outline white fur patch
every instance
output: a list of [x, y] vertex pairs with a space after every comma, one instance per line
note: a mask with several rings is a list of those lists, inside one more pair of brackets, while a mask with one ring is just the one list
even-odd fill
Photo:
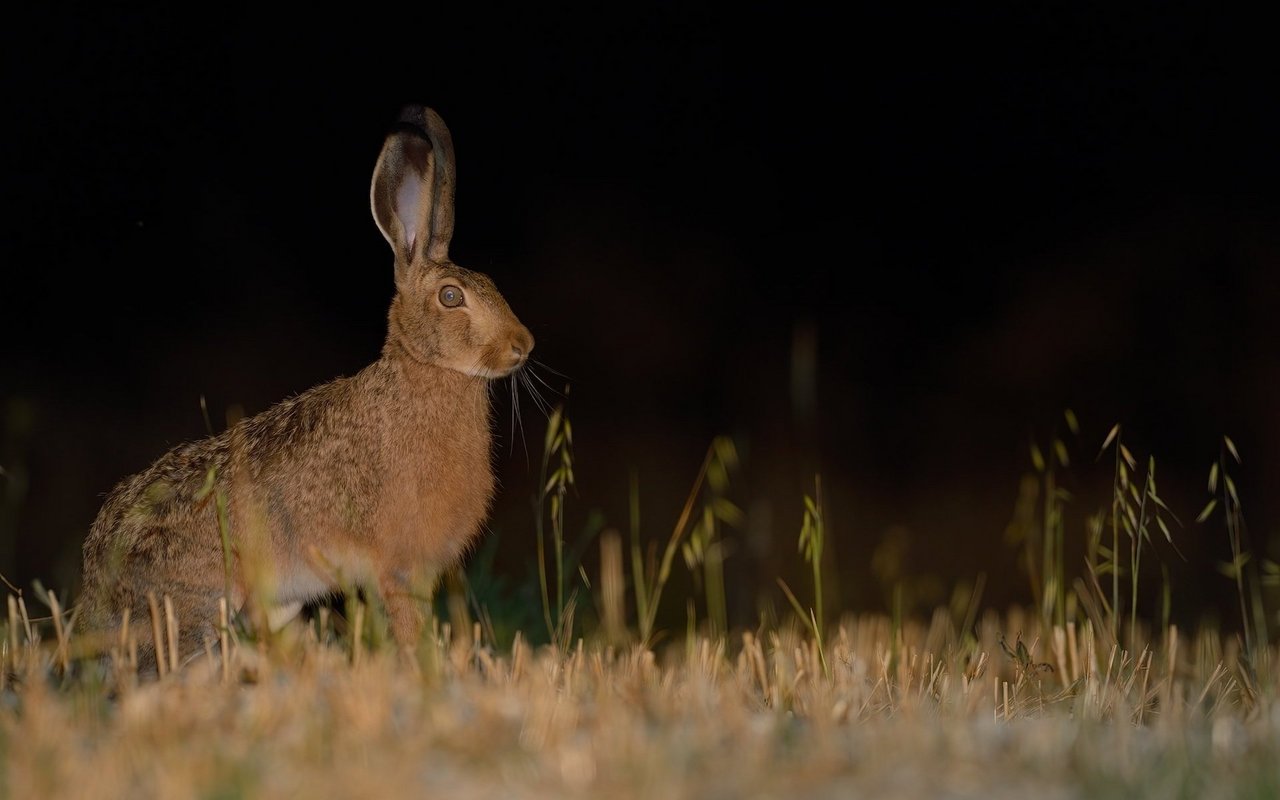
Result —
[[284, 607], [295, 604], [301, 605], [324, 596], [332, 590], [330, 583], [322, 579], [312, 570], [304, 564], [298, 563], [286, 568], [278, 575], [275, 596], [276, 602]]
[[267, 610], [268, 626], [272, 632], [278, 632], [294, 618], [298, 615], [305, 603], [299, 602], [295, 602], [287, 604], [275, 606]]
[[420, 209], [422, 198], [422, 182], [417, 172], [407, 168], [405, 178], [397, 188], [395, 204], [395, 213], [402, 226], [407, 246], [412, 249], [418, 233], [417, 228], [421, 220]]

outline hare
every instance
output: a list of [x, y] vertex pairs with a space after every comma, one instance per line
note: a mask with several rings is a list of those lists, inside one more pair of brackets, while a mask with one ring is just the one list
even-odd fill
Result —
[[119, 625], [127, 608], [138, 636], [140, 660], [153, 664], [155, 651], [148, 624], [149, 597], [170, 596], [180, 626], [179, 652], [194, 656], [218, 625], [220, 597], [229, 596], [232, 613], [251, 611], [277, 628], [310, 601], [358, 583], [379, 592], [386, 607], [392, 634], [403, 647], [415, 643], [421, 624], [419, 597], [443, 570], [457, 563], [480, 531], [494, 493], [488, 382], [524, 367], [535, 342], [488, 276], [456, 266], [447, 254], [454, 225], [455, 161], [450, 133], [435, 110], [408, 106], [386, 140], [374, 170], [371, 191], [372, 216], [394, 252], [395, 293], [388, 315], [388, 332], [380, 358], [357, 374], [315, 387], [211, 437], [175, 447], [146, 470], [118, 484], [108, 496], [85, 541], [81, 619], [100, 631]]

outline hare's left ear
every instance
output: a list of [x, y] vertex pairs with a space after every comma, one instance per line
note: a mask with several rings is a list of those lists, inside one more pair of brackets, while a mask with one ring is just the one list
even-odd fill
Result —
[[396, 254], [397, 274], [420, 254], [432, 262], [441, 263], [448, 261], [448, 248], [453, 226], [454, 167], [451, 137], [442, 120], [433, 110], [412, 105], [402, 112], [399, 125], [388, 135], [374, 171], [371, 189], [371, 207], [376, 223]]

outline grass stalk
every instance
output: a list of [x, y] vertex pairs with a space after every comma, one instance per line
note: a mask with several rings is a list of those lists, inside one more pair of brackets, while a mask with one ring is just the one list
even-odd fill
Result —
[[631, 557], [632, 584], [636, 602], [637, 619], [641, 621], [641, 639], [647, 642], [650, 632], [645, 627], [645, 622], [650, 619], [649, 610], [648, 582], [646, 578], [645, 558], [642, 553], [640, 525], [641, 521], [639, 498], [639, 475], [633, 470], [630, 475], [629, 492], [629, 518]]
[[164, 679], [168, 670], [168, 664], [165, 657], [164, 637], [161, 632], [164, 626], [156, 597], [154, 592], [148, 591], [147, 599], [151, 622], [154, 650], [154, 656], [159, 677]]
[[[1120, 612], [1119, 551], [1120, 508], [1123, 501], [1123, 486], [1127, 481], [1121, 456], [1120, 427], [1118, 423], [1112, 430], [1116, 440], [1115, 457], [1115, 470], [1113, 474], [1113, 487], [1111, 514], [1111, 531], [1112, 535], [1111, 556], [1112, 598], [1110, 620], [1112, 642], [1119, 642], [1118, 620]], [[1104, 442], [1103, 449], [1108, 446]]]
[[814, 496], [804, 496], [804, 509], [800, 534], [798, 538], [798, 546], [805, 560], [811, 567], [814, 589], [814, 599], [813, 612], [818, 630], [825, 630], [824, 597], [822, 580], [823, 564], [823, 554], [826, 540], [822, 498], [821, 475], [815, 475], [814, 483], [815, 487]]
[[714, 443], [708, 450], [702, 462], [692, 487], [666, 545], [661, 561], [656, 573], [651, 572], [648, 578], [648, 587], [644, 592], [647, 598], [645, 613], [639, 620], [641, 642], [651, 643], [658, 606], [664, 589], [669, 579], [673, 560], [677, 552], [714, 454]]
[[[639, 621], [642, 642], [651, 643], [662, 593], [670, 577], [672, 565], [677, 552], [682, 552], [690, 571], [701, 568], [713, 629], [722, 634], [726, 632], [727, 625], [722, 564], [725, 549], [717, 534], [721, 523], [738, 526], [742, 523], [742, 513], [725, 495], [728, 489], [730, 472], [737, 467], [737, 453], [731, 439], [721, 436], [714, 439], [710, 444], [666, 546], [656, 573], [651, 569], [646, 569], [645, 610]], [[704, 499], [698, 521], [690, 526], [699, 497]], [[633, 556], [639, 548], [637, 541], [633, 546]]]
[[[541, 468], [541, 483], [535, 502], [535, 519], [540, 589], [542, 597], [544, 619], [550, 639], [555, 640], [566, 619], [566, 576], [570, 570], [565, 558], [565, 500], [569, 490], [575, 484], [572, 453], [572, 427], [561, 404], [554, 409], [548, 419]], [[550, 519], [554, 562], [549, 569], [547, 562], [546, 532], [544, 518]], [[549, 573], [554, 570], [554, 605], [553, 607]]]

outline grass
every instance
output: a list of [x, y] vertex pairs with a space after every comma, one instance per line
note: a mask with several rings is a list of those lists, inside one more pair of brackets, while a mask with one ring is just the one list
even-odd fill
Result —
[[[644, 537], [634, 479], [630, 537], [609, 528], [566, 546], [563, 511], [573, 489], [572, 428], [561, 409], [552, 414], [535, 511], [539, 553], [536, 590], [549, 644], [531, 644], [527, 631], [502, 636], [501, 608], [482, 601], [502, 582], [490, 574], [451, 575], [423, 643], [412, 653], [393, 646], [378, 601], [355, 593], [272, 636], [254, 637], [251, 623], [224, 618], [217, 639], [199, 654], [164, 650], [160, 678], [137, 675], [133, 653], [139, 625], [169, 644], [179, 640], [167, 598], [156, 597], [149, 620], [133, 620], [103, 641], [77, 632], [75, 614], [53, 591], [11, 589], [0, 637], [0, 796], [190, 797], [355, 796], [586, 797], [890, 796], [895, 797], [1272, 797], [1280, 791], [1280, 649], [1269, 640], [1267, 593], [1280, 571], [1268, 560], [1250, 558], [1242, 504], [1230, 472], [1243, 464], [1229, 439], [1209, 478], [1211, 501], [1198, 523], [1212, 526], [1220, 509], [1235, 560], [1223, 570], [1238, 588], [1243, 638], [1211, 626], [1186, 633], [1168, 623], [1169, 570], [1161, 568], [1160, 613], [1153, 615], [1138, 579], [1141, 569], [1172, 556], [1177, 524], [1157, 490], [1154, 459], [1138, 460], [1115, 427], [1102, 448], [1115, 457], [1113, 500], [1085, 525], [1083, 570], [1065, 564], [1071, 496], [1061, 488], [1072, 461], [1065, 440], [1053, 438], [1047, 459], [1033, 446], [1034, 491], [1020, 502], [1020, 534], [1034, 602], [1028, 609], [983, 610], [981, 578], [927, 618], [903, 614], [899, 579], [892, 615], [837, 613], [823, 603], [823, 550], [829, 536], [819, 480], [800, 505], [797, 546], [812, 581], [812, 606], [780, 584], [796, 615], [730, 630], [724, 604], [723, 553], [743, 516], [731, 499], [738, 459], [729, 439], [712, 442], [664, 547]], [[692, 573], [693, 596], [663, 599], [679, 560]], [[685, 607], [685, 635], [663, 642], [658, 623]], [[582, 554], [592, 541], [600, 546], [599, 572], [588, 576]], [[481, 550], [476, 563], [492, 564], [492, 550]]]
[[[529, 647], [520, 639], [500, 653], [470, 632], [438, 622], [425, 651], [411, 662], [391, 647], [368, 648], [348, 625], [330, 615], [263, 647], [232, 645], [227, 674], [217, 654], [203, 655], [158, 682], [106, 676], [91, 668], [64, 670], [56, 642], [44, 642], [37, 624], [4, 653], [9, 666], [0, 721], [5, 785], [12, 796], [370, 796], [447, 794], [451, 796], [758, 796], [861, 791], [903, 797], [963, 794], [1016, 797], [1029, 791], [1114, 796], [1268, 796], [1280, 779], [1280, 716], [1275, 711], [1276, 684], [1251, 677], [1233, 640], [1166, 632], [1161, 643], [1130, 654], [1084, 626], [1040, 631], [1034, 616], [984, 614], [970, 647], [946, 614], [901, 626], [899, 666], [890, 669], [890, 620], [882, 616], [846, 617], [828, 636], [830, 672], [821, 669], [816, 642], [796, 626], [744, 632], [732, 638], [697, 637], [692, 653], [576, 642], [571, 649]], [[1032, 643], [1002, 649], [1003, 631], [1020, 629]]]

